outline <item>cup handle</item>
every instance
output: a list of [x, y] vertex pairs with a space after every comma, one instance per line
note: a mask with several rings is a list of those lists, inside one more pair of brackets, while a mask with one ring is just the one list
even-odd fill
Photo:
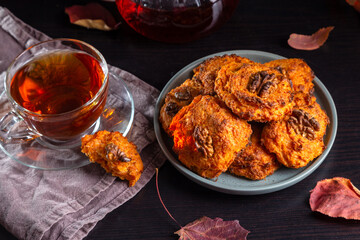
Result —
[[32, 130], [27, 127], [23, 126], [19, 127], [22, 123], [26, 125], [21, 117], [13, 111], [10, 111], [0, 119], [0, 141], [4, 142], [5, 143], [16, 143], [29, 141], [34, 139], [40, 136], [40, 135], [36, 133]]

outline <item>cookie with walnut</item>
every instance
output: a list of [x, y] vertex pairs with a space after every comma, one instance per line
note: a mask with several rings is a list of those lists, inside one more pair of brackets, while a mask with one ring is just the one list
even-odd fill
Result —
[[212, 96], [206, 95], [200, 95], [195, 97], [191, 104], [182, 108], [175, 116], [171, 122], [170, 129], [173, 133], [174, 144], [173, 149], [178, 155], [178, 160], [189, 169], [201, 176], [207, 178], [214, 178], [226, 171], [235, 158], [237, 152], [244, 148], [248, 142], [252, 131], [250, 124], [234, 115], [219, 100]]
[[251, 121], [264, 122], [283, 119], [287, 114], [290, 114], [294, 105], [293, 100], [293, 92], [291, 83], [287, 77], [275, 69], [256, 63], [251, 64], [246, 64], [237, 69], [235, 64], [229, 64], [225, 65], [219, 70], [217, 78], [215, 82], [215, 90], [218, 95], [232, 111], [235, 114], [244, 119]]
[[321, 154], [325, 149], [323, 138], [326, 132], [327, 125], [330, 123], [329, 119], [324, 110], [322, 110], [319, 104], [315, 102], [315, 103], [309, 106], [296, 107], [290, 116], [280, 121], [274, 121], [267, 124], [264, 128], [262, 134], [262, 141], [264, 145], [270, 152], [275, 153], [279, 162], [285, 166], [291, 168], [300, 168], [305, 166]]
[[140, 177], [143, 171], [143, 163], [135, 145], [127, 140], [120, 132], [109, 132], [104, 130], [96, 132], [94, 135], [87, 135], [82, 138], [82, 142], [81, 151], [88, 156], [91, 162], [100, 164], [107, 172], [123, 180], [129, 180], [129, 186], [134, 186]]
[[173, 89], [166, 95], [164, 103], [160, 110], [160, 114], [159, 119], [162, 126], [165, 131], [168, 135], [171, 135], [169, 128], [171, 121], [175, 114], [183, 107], [190, 104], [194, 97], [198, 95], [215, 95], [214, 87], [214, 83], [218, 72], [222, 65], [226, 63], [236, 63], [238, 68], [243, 64], [248, 63], [253, 63], [249, 59], [232, 54], [232, 55], [217, 56], [207, 59], [198, 66], [193, 69], [193, 76], [191, 79], [187, 79], [184, 83], [177, 87]]
[[293, 102], [294, 100], [295, 107], [301, 107], [313, 105], [316, 101], [316, 97], [314, 95], [312, 90], [311, 92], [306, 94], [307, 93], [299, 92], [295, 92], [294, 95]]
[[233, 54], [229, 55], [226, 54], [221, 56], [215, 56], [207, 59], [197, 67], [194, 70], [194, 74], [193, 79], [202, 83], [203, 89], [204, 94], [211, 95], [215, 95], [216, 93], [214, 89], [215, 82], [218, 72], [222, 66], [226, 64], [233, 63], [239, 66], [243, 64], [249, 64], [254, 63], [250, 59]]
[[198, 82], [191, 79], [187, 79], [186, 81], [179, 86], [173, 89], [166, 95], [164, 103], [160, 110], [159, 120], [163, 128], [168, 135], [171, 135], [171, 131], [169, 129], [170, 124], [172, 119], [179, 110], [183, 107], [190, 104], [194, 97], [202, 94], [202, 86]]
[[314, 73], [310, 67], [304, 60], [296, 58], [292, 58], [288, 59], [279, 59], [268, 62], [264, 64], [264, 65], [275, 69], [287, 76], [291, 81], [293, 85], [293, 89], [295, 94], [294, 99], [295, 104], [299, 106], [306, 105], [310, 105], [316, 101], [316, 98], [313, 96], [314, 86], [313, 80], [315, 76]]
[[280, 72], [286, 75], [292, 81], [293, 87], [295, 92], [302, 91], [300, 92], [308, 93], [312, 90], [314, 86], [313, 81], [314, 77], [314, 73], [307, 63], [304, 60], [296, 58], [291, 58], [289, 59], [279, 59], [264, 63], [264, 65], [276, 69]]
[[271, 153], [262, 145], [261, 140], [261, 135], [264, 125], [259, 123], [251, 123], [251, 125], [253, 132], [250, 139], [250, 143], [241, 151], [237, 155], [233, 163], [229, 166], [228, 172], [235, 175], [247, 178], [253, 180], [261, 180], [274, 173], [281, 165], [277, 160], [275, 154]]

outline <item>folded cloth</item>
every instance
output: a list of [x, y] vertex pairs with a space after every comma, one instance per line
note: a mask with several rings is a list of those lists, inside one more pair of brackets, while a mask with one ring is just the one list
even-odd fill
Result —
[[[135, 118], [132, 130], [128, 138], [136, 145], [144, 163], [144, 171], [139, 181], [132, 187], [128, 187], [128, 183], [113, 177], [96, 164], [92, 164], [76, 169], [57, 171], [49, 171], [39, 170], [27, 167], [11, 159], [0, 150], [0, 223], [10, 232], [19, 239], [83, 239], [96, 224], [100, 220], [108, 213], [136, 195], [149, 181], [153, 176], [156, 168], [160, 167], [166, 159], [156, 141], [152, 123], [155, 104], [159, 91], [131, 74], [115, 67], [109, 66], [110, 71], [124, 80], [133, 96], [135, 105]], [[27, 25], [17, 18], [5, 8], [0, 7], [0, 73], [6, 70], [12, 59], [26, 48], [35, 43], [51, 38]], [[0, 84], [0, 92], [3, 92], [3, 84]]]

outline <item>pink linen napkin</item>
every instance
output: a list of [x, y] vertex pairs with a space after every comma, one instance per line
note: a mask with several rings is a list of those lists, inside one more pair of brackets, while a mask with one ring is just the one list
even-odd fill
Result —
[[[134, 187], [128, 187], [128, 183], [113, 177], [96, 164], [91, 164], [77, 169], [57, 171], [44, 171], [27, 167], [11, 159], [0, 150], [0, 223], [10, 232], [19, 239], [83, 239], [96, 224], [100, 220], [108, 213], [136, 195], [149, 181], [153, 176], [156, 168], [160, 167], [166, 159], [156, 141], [152, 123], [155, 104], [159, 91], [131, 74], [115, 67], [109, 66], [111, 72], [120, 77], [125, 81], [134, 98], [135, 104], [135, 118], [129, 140], [135, 143], [144, 163], [144, 171], [140, 179]], [[5, 8], [0, 7], [0, 71], [2, 77], [11, 60], [26, 48], [37, 42], [51, 38], [27, 25], [17, 18]], [[0, 84], [0, 94], [3, 90], [3, 84]]]

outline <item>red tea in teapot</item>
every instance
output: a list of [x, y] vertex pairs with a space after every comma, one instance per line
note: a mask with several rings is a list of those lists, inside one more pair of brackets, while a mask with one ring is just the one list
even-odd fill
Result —
[[212, 1], [208, 0], [190, 1], [159, 1], [155, 0], [151, 1], [135, 0], [116, 0], [117, 7], [124, 20], [135, 30], [141, 34], [151, 39], [167, 42], [177, 42], [177, 43], [190, 41], [204, 36], [216, 29], [229, 19], [236, 7], [238, 0], [218, 0]]

